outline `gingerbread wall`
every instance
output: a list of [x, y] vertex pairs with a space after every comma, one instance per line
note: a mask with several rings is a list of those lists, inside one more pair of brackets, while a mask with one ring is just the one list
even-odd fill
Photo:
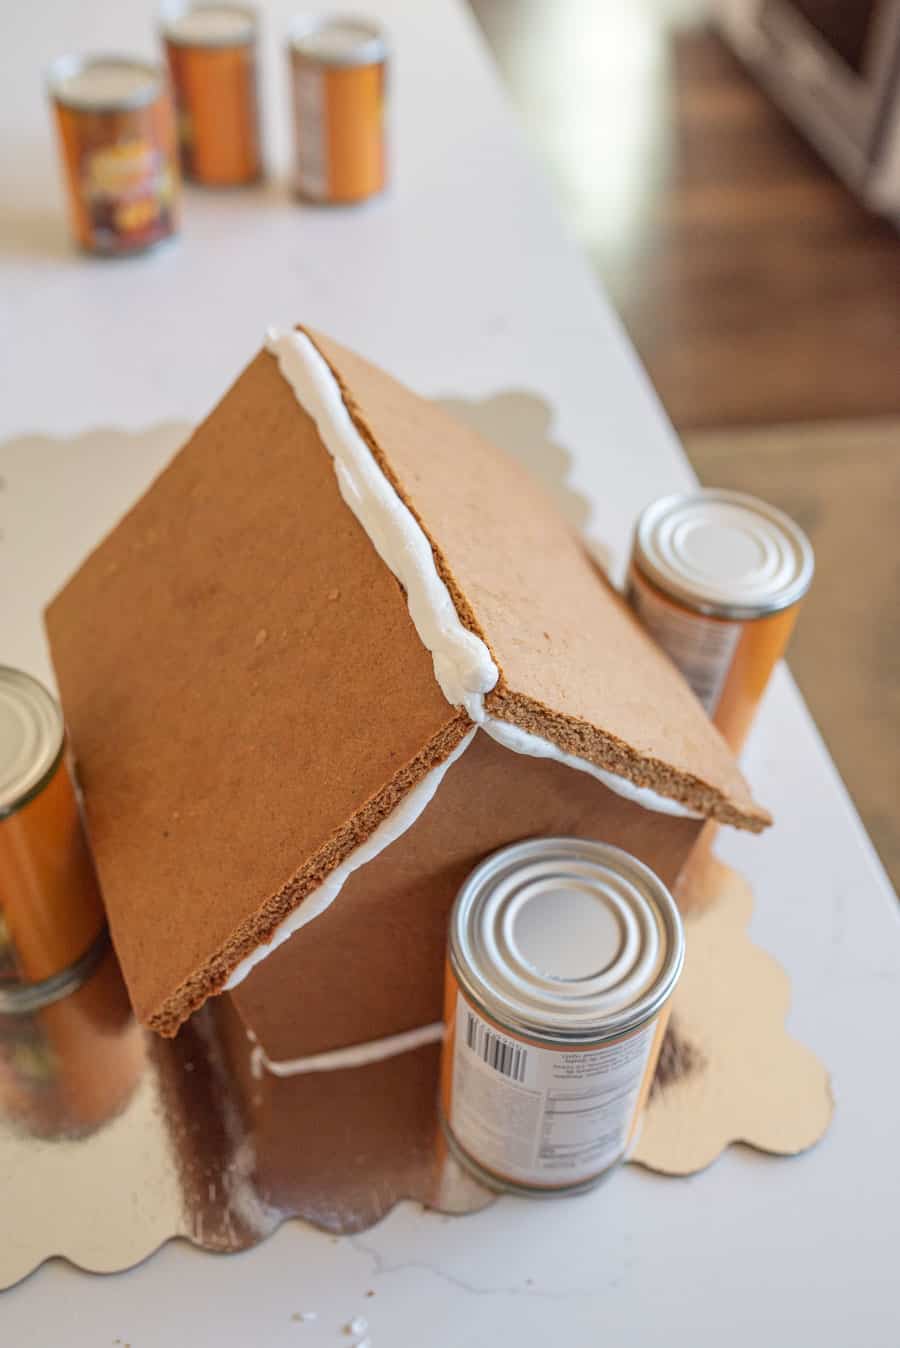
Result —
[[284, 1060], [364, 1042], [436, 1021], [441, 1017], [443, 969], [447, 916], [460, 884], [479, 861], [502, 845], [532, 836], [570, 834], [613, 843], [635, 854], [672, 886], [702, 829], [702, 822], [648, 811], [614, 794], [591, 776], [549, 760], [528, 758], [503, 748], [481, 732], [448, 772], [435, 797], [412, 828], [370, 864], [353, 874], [332, 906], [262, 962], [231, 995], [239, 1013], [272, 1060]]

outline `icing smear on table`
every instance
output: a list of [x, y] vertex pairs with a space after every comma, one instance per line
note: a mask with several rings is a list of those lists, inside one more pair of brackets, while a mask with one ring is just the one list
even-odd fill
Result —
[[224, 987], [231, 989], [240, 984], [256, 965], [304, 925], [327, 910], [351, 874], [377, 856], [415, 823], [438, 789], [447, 771], [470, 745], [478, 728], [514, 753], [553, 760], [593, 777], [613, 792], [652, 811], [687, 818], [702, 817], [685, 806], [560, 749], [550, 741], [488, 714], [483, 697], [497, 684], [499, 673], [486, 644], [462, 624], [449, 591], [438, 571], [427, 536], [382, 471], [346, 407], [337, 379], [310, 339], [299, 330], [269, 331], [266, 344], [303, 409], [311, 416], [333, 463], [342, 498], [368, 535], [381, 559], [404, 588], [411, 618], [419, 636], [432, 658], [436, 680], [450, 705], [464, 708], [474, 726], [447, 758], [419, 780], [387, 818], [279, 925], [268, 944], [259, 947], [236, 966]]

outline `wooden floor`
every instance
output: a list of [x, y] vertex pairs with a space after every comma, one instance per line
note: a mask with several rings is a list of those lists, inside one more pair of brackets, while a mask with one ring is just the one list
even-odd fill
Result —
[[710, 28], [705, 0], [471, 0], [531, 140], [555, 184], [561, 209], [596, 266], [703, 481], [745, 489], [781, 505], [809, 530], [819, 557], [817, 580], [791, 648], [791, 665], [896, 885], [900, 888], [900, 691], [900, 549], [895, 518], [900, 501], [900, 237], [891, 226], [865, 212], [766, 98]]
[[895, 886], [900, 894], [900, 821], [897, 808], [900, 779], [900, 633], [900, 554], [896, 514], [900, 503], [900, 423], [900, 419], [692, 433], [685, 442], [701, 480], [766, 496], [798, 520], [814, 541], [817, 572], [789, 651], [791, 666]]
[[529, 133], [556, 183], [564, 212], [594, 260], [676, 426], [683, 428], [837, 419], [900, 414], [900, 248], [894, 228], [864, 212], [754, 84], [709, 26], [701, 0], [472, 0]]

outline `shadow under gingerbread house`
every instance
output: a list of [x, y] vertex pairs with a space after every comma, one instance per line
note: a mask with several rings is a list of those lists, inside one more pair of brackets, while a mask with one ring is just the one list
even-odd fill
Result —
[[754, 802], [731, 753], [674, 667], [651, 642], [526, 472], [484, 440], [329, 338], [300, 329], [273, 336], [174, 460], [50, 605], [47, 625], [113, 938], [137, 1014], [144, 1024], [168, 1036], [209, 997], [225, 990], [270, 1067], [432, 1031], [441, 1018], [443, 960], [448, 910], [464, 877], [491, 850], [529, 836], [568, 834], [619, 844], [675, 887], [707, 819], [760, 831], [770, 820]]

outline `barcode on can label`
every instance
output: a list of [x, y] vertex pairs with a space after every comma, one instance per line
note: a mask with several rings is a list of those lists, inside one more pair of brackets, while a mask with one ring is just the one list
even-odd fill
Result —
[[742, 630], [742, 623], [709, 618], [682, 608], [660, 596], [633, 574], [629, 579], [628, 600], [643, 625], [682, 673], [709, 716], [713, 716], [718, 706]]
[[597, 1048], [577, 1049], [546, 1047], [503, 1034], [459, 995], [456, 1004], [455, 1042], [448, 1119], [452, 1133], [465, 1152], [486, 1169], [513, 1182], [546, 1187], [565, 1187], [594, 1178], [623, 1155], [628, 1143], [655, 1035], [656, 1019], [620, 1039]]
[[527, 1063], [527, 1049], [522, 1045], [504, 1038], [489, 1027], [471, 1012], [467, 1012], [466, 1042], [468, 1047], [479, 1056], [489, 1066], [502, 1075], [518, 1082], [524, 1082]]

